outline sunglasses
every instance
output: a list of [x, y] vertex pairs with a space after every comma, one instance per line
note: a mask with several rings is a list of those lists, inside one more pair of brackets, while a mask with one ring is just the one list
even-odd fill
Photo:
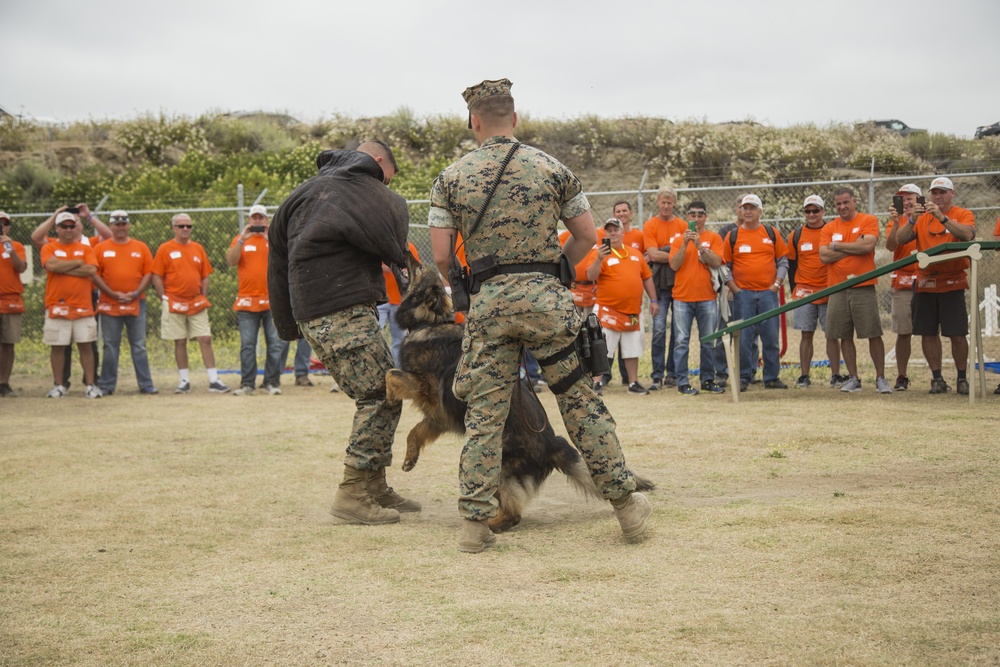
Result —
[[64, 224], [57, 225], [57, 227], [61, 229], [70, 230], [75, 229], [76, 225], [74, 224], [70, 224], [68, 225]]
[[823, 211], [820, 209], [804, 209], [804, 213], [808, 215], [812, 215], [819, 214]]
[[174, 225], [175, 228], [182, 229], [192, 229], [194, 225], [188, 224], [176, 224], [178, 225]]
[[111, 221], [110, 224], [113, 226], [121, 226], [129, 224], [130, 221], [126, 220], [119, 220], [115, 221]]
[[703, 216], [707, 215], [706, 211], [702, 210], [688, 210], [687, 215], [692, 217], [697, 216]]
[[12, 222], [8, 220], [0, 220], [0, 226], [11, 226]]

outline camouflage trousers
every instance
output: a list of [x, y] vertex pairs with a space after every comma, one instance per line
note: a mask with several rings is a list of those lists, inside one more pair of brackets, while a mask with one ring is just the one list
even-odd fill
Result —
[[385, 374], [394, 367], [390, 349], [378, 325], [377, 313], [372, 306], [356, 305], [307, 322], [299, 322], [300, 330], [346, 395], [355, 401], [356, 410], [346, 451], [345, 464], [358, 469], [373, 470], [391, 465], [391, 449], [402, 408], [401, 402], [387, 402]]
[[[566, 309], [505, 315], [502, 308], [492, 308], [486, 317], [469, 316], [462, 345], [464, 353], [457, 370], [453, 388], [456, 396], [468, 403], [465, 421], [467, 433], [460, 461], [460, 488], [459, 511], [464, 518], [482, 520], [496, 516], [498, 504], [494, 496], [499, 484], [502, 450], [502, 433], [508, 415], [513, 387], [519, 377], [519, 354], [522, 343], [539, 361], [552, 356], [573, 343], [582, 321], [570, 304]], [[565, 392], [555, 397], [570, 439], [581, 453], [597, 487], [606, 499], [617, 499], [635, 490], [635, 480], [627, 465], [616, 434], [616, 423], [601, 398], [595, 392], [592, 379], [584, 375]], [[541, 367], [541, 372], [550, 386], [569, 375], [578, 364], [576, 353], [554, 364]]]

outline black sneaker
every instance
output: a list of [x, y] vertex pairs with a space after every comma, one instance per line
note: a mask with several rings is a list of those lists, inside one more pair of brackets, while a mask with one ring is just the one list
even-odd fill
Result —
[[830, 387], [836, 389], [840, 389], [851, 379], [849, 376], [840, 374], [835, 374], [831, 376]]
[[677, 387], [677, 382], [676, 378], [667, 377], [663, 379], [662, 387]]
[[611, 372], [602, 375], [600, 380], [602, 385], [606, 386], [610, 384], [612, 379]]
[[779, 379], [775, 379], [768, 381], [764, 382], [765, 389], [788, 389], [788, 386], [784, 382]]
[[894, 387], [893, 388], [894, 391], [907, 391], [909, 387], [909, 381], [908, 377], [904, 376], [898, 376]]
[[598, 381], [594, 383], [594, 387], [596, 395], [601, 396], [603, 395], [603, 383], [599, 381]]
[[931, 382], [931, 388], [929, 392], [931, 394], [944, 394], [950, 391], [951, 387], [946, 382], [943, 378], [933, 378]]
[[638, 382], [634, 382], [628, 386], [628, 393], [633, 394], [646, 395], [650, 392], [645, 388]]
[[958, 394], [967, 396], [969, 393], [969, 383], [967, 378], [958, 378], [956, 384], [956, 389]]
[[996, 389], [995, 389], [993, 393], [996, 395], [1000, 395], [1000, 385], [999, 383]]
[[8, 383], [2, 383], [0, 386], [0, 397], [6, 397], [14, 395], [14, 391], [13, 390]]
[[745, 379], [740, 379], [740, 392], [745, 392], [747, 391], [750, 384], [750, 381]]
[[662, 389], [664, 385], [663, 378], [652, 378], [650, 386], [648, 391], [658, 391]]
[[185, 394], [190, 392], [191, 386], [189, 382], [180, 382], [174, 392], [176, 394]]
[[706, 381], [701, 384], [701, 391], [708, 393], [719, 394], [724, 393], [725, 391], [724, 387], [713, 381]]
[[795, 387], [805, 389], [811, 387], [811, 381], [809, 375], [801, 375], [796, 382]]
[[678, 393], [689, 396], [694, 396], [699, 394], [699, 390], [694, 388], [689, 384], [685, 384], [677, 387]]
[[714, 384], [719, 387], [725, 388], [728, 384], [728, 376], [724, 377], [717, 376], [715, 380], [714, 379]]

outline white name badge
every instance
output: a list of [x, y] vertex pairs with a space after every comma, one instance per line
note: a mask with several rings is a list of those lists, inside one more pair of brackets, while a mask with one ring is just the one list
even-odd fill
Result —
[[812, 251], [813, 249], [813, 244], [811, 243], [804, 243], [800, 245], [800, 251]]
[[182, 253], [179, 251], [172, 251], [169, 256], [173, 259], [177, 259], [182, 257]]
[[860, 232], [860, 227], [856, 227], [852, 229], [852, 233], [856, 233]]
[[102, 253], [104, 257], [115, 257], [117, 253], [113, 250], [106, 250]]
[[244, 251], [247, 252], [255, 251], [257, 250], [256, 246], [252, 245], [244, 245]]
[[741, 245], [739, 248], [739, 252], [742, 253], [751, 253], [753, 248], [749, 245]]
[[53, 254], [58, 257], [67, 257], [67, 255], [65, 251], [56, 249]]
[[838, 241], [838, 242], [843, 240], [843, 235], [839, 233], [833, 233], [832, 236], [831, 240], [834, 241]]
[[615, 265], [619, 263], [618, 259], [614, 257], [610, 258], [609, 258], [607, 262], [608, 266], [610, 266]]

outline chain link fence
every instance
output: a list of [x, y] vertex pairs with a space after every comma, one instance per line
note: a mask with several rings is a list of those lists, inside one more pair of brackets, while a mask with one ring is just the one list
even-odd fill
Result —
[[[854, 189], [859, 210], [873, 212], [880, 220], [883, 230], [888, 218], [887, 211], [893, 195], [902, 184], [913, 182], [926, 191], [936, 174], [832, 181], [693, 188], [676, 188], [679, 200], [675, 211], [682, 216], [687, 204], [698, 199], [706, 204], [709, 215], [708, 227], [716, 229], [734, 220], [737, 198], [752, 192], [761, 197], [764, 205], [764, 222], [778, 227], [784, 237], [804, 221], [801, 213], [804, 197], [818, 193], [827, 203], [827, 219], [835, 217], [832, 205], [834, 189], [844, 186]], [[236, 268], [227, 266], [223, 257], [233, 238], [239, 233], [248, 207], [238, 207], [186, 210], [195, 225], [192, 238], [204, 246], [214, 269], [210, 282], [210, 319], [220, 368], [239, 368], [239, 339], [235, 313], [231, 309], [237, 290]], [[32, 370], [47, 373], [48, 349], [41, 345], [45, 275], [29, 235], [50, 213], [13, 213], [12, 238], [23, 243], [30, 254], [29, 270], [24, 274], [26, 311], [22, 322], [22, 341], [18, 346], [18, 372], [24, 372], [26, 364], [39, 367]], [[1000, 171], [969, 174], [948, 174], [956, 186], [955, 204], [974, 211], [977, 222], [977, 238], [990, 240], [1000, 212]], [[980, 293], [977, 299], [981, 309], [987, 361], [1000, 359], [1000, 331], [997, 324], [997, 287], [1000, 283], [1000, 253], [988, 252], [980, 263]], [[656, 190], [637, 189], [588, 193], [595, 220], [599, 223], [612, 215], [614, 201], [629, 200], [635, 212], [632, 224], [639, 226], [656, 213]], [[181, 209], [131, 210], [131, 236], [146, 243], [154, 254], [159, 245], [173, 237], [170, 220]], [[160, 302], [148, 298], [148, 346], [153, 367], [164, 370], [173, 368], [173, 343], [159, 340]], [[417, 248], [422, 262], [434, 266], [426, 221], [429, 205], [427, 200], [409, 201], [411, 225], [410, 240]], [[887, 350], [892, 349], [889, 278], [884, 276], [877, 287], [882, 308]], [[797, 360], [797, 340], [789, 325], [786, 359]], [[883, 237], [875, 254], [878, 266], [890, 262], [893, 254], [885, 250]], [[109, 201], [97, 215], [103, 220], [114, 207]], [[697, 346], [692, 346], [691, 368], [697, 368]], [[262, 201], [273, 214], [278, 204]], [[128, 354], [122, 354], [122, 366], [129, 365]], [[816, 341], [816, 350], [823, 350], [822, 341]], [[913, 362], [920, 363], [920, 355], [916, 352]], [[84, 233], [94, 234], [88, 225]]]

